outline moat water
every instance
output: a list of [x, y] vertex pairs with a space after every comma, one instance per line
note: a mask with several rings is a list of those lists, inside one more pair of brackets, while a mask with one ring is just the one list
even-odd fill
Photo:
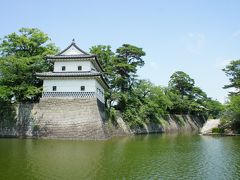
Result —
[[6, 180], [13, 179], [27, 179], [31, 180], [38, 179], [49, 180], [54, 179], [58, 180], [65, 179], [73, 180], [86, 179], [185, 179], [240, 179], [240, 137], [217, 137], [203, 136], [188, 134], [164, 134], [162, 135], [146, 135], [127, 137], [114, 138], [107, 141], [76, 141], [54, 140], [11, 139], [0, 139], [0, 179]]

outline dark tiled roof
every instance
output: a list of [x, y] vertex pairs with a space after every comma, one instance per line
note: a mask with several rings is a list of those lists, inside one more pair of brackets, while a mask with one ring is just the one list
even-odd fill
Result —
[[89, 58], [96, 57], [96, 55], [91, 55], [87, 54], [89, 55], [83, 54], [79, 55], [51, 55], [47, 56], [47, 59], [70, 59], [68, 58], [74, 59], [85, 58]]
[[[94, 58], [94, 59], [96, 62], [97, 66], [99, 66], [100, 71], [104, 72], [103, 71], [103, 70], [98, 60], [96, 55], [92, 54], [89, 54], [84, 51], [78, 47], [75, 43], [74, 38], [72, 42], [69, 46], [59, 53], [55, 55], [50, 55], [46, 56], [46, 58], [53, 61], [64, 60], [84, 60], [86, 58]], [[72, 47], [70, 46], [73, 46], [81, 52], [83, 54], [69, 55], [63, 55], [63, 53], [67, 51], [67, 50]]]
[[101, 74], [100, 72], [92, 71], [83, 71], [81, 72], [49, 72], [37, 73], [35, 74], [39, 77], [76, 77], [91, 76], [100, 76]]
[[66, 48], [56, 55], [57, 56], [61, 55], [65, 52], [72, 46], [73, 46], [77, 49], [82, 53], [85, 55], [89, 55], [89, 54], [78, 47], [75, 43], [74, 39], [73, 39], [71, 44]]

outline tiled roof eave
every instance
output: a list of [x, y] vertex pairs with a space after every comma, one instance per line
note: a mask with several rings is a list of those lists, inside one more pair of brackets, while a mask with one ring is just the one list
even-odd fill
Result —
[[78, 77], [93, 76], [101, 76], [101, 73], [36, 73], [36, 76], [39, 77]]
[[68, 60], [75, 59], [79, 59], [90, 58], [94, 58], [97, 56], [93, 55], [56, 55], [54, 56], [47, 56], [45, 57], [49, 60], [62, 59], [70, 59]]

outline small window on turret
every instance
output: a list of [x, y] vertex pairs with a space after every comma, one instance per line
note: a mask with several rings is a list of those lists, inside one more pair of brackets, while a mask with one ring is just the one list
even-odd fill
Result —
[[57, 87], [56, 86], [52, 86], [52, 90], [55, 91], [57, 90]]
[[81, 86], [81, 91], [85, 91], [85, 86]]
[[62, 71], [65, 71], [66, 69], [66, 67], [64, 66], [62, 66]]
[[78, 71], [81, 71], [82, 70], [82, 66], [78, 66]]

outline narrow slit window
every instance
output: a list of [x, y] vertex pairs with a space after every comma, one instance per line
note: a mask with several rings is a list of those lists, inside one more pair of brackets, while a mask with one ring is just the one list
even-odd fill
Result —
[[64, 66], [62, 66], [62, 71], [65, 71], [66, 69], [66, 67]]
[[81, 91], [85, 91], [85, 86], [81, 86]]
[[55, 91], [57, 90], [57, 86], [52, 86], [52, 90]]
[[82, 70], [82, 66], [78, 66], [78, 71], [81, 71]]

